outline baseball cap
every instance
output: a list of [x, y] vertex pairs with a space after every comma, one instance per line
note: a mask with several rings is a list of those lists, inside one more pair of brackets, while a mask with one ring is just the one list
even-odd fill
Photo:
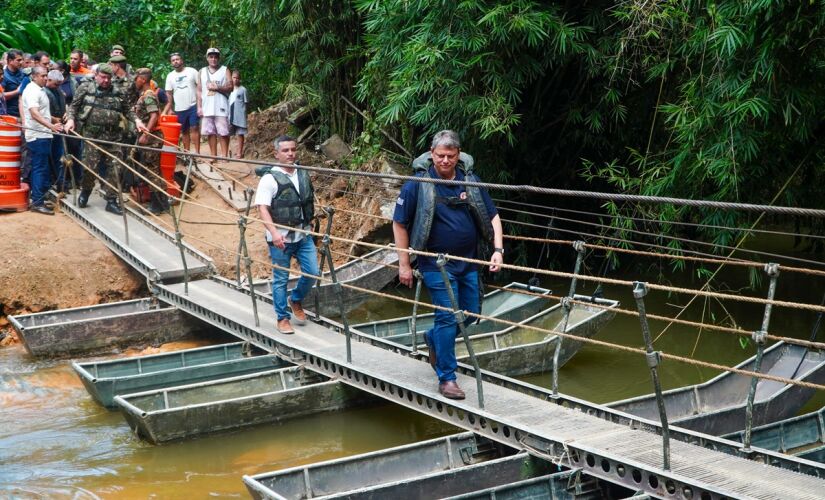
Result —
[[107, 63], [102, 63], [97, 66], [97, 70], [95, 70], [99, 73], [104, 73], [113, 76], [114, 72], [111, 66]]
[[125, 50], [122, 45], [116, 44], [112, 46], [111, 51], [118, 50], [122, 51], [120, 52], [125, 52]]
[[126, 62], [127, 60], [126, 56], [121, 55], [118, 55], [110, 57], [109, 62], [112, 63], [119, 63]]
[[220, 55], [220, 50], [217, 48], [211, 47], [207, 49], [206, 54], [207, 56], [211, 54], [216, 54]]

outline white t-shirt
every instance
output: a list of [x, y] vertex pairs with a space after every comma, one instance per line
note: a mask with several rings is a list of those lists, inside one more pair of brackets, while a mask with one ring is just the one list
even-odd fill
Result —
[[198, 71], [191, 67], [185, 67], [181, 72], [173, 71], [168, 74], [166, 78], [165, 91], [173, 93], [174, 109], [175, 112], [184, 112], [197, 104], [197, 85]]
[[227, 84], [228, 72], [226, 66], [222, 66], [212, 74], [207, 67], [202, 68], [200, 72], [200, 78], [202, 98], [202, 109], [204, 117], [224, 116], [228, 116], [229, 110], [228, 97], [224, 94], [215, 90], [207, 90], [207, 84], [214, 83], [220, 87]]
[[24, 90], [21, 99], [21, 104], [24, 115], [25, 127], [25, 137], [27, 142], [31, 142], [38, 139], [49, 139], [53, 137], [51, 130], [33, 119], [30, 112], [30, 108], [36, 108], [44, 119], [50, 122], [51, 118], [49, 104], [49, 100], [43, 88], [31, 81]]
[[[255, 205], [271, 206], [272, 199], [277, 195], [278, 189], [278, 185], [273, 175], [265, 174], [259, 182], [256, 192], [254, 201]], [[286, 242], [292, 243], [300, 241], [305, 235], [305, 233], [293, 231], [278, 227], [278, 231], [284, 238]], [[300, 194], [298, 174], [298, 169], [294, 169], [292, 174], [287, 173], [282, 167], [273, 167], [273, 169], [279, 171], [288, 177], [295, 187], [296, 191]], [[272, 242], [272, 237], [268, 230], [266, 230], [266, 241]], [[308, 229], [307, 226], [301, 229]]]

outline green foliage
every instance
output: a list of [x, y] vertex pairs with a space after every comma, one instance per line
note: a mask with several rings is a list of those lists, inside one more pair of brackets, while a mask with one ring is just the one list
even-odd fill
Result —
[[13, 48], [19, 49], [24, 52], [33, 53], [40, 50], [44, 50], [54, 59], [65, 58], [68, 54], [60, 34], [48, 22], [42, 26], [37, 22], [21, 21], [14, 21], [7, 18], [0, 23], [0, 51], [6, 51]]

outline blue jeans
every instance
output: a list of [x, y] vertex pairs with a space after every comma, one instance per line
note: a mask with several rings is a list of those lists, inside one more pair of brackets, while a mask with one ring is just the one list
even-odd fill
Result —
[[26, 143], [31, 160], [31, 171], [29, 175], [31, 183], [31, 202], [33, 206], [40, 206], [44, 205], [46, 195], [51, 185], [51, 171], [50, 164], [51, 144], [52, 138], [40, 138]]
[[[435, 370], [440, 383], [456, 379], [455, 371], [457, 367], [455, 352], [455, 343], [459, 330], [457, 322], [452, 312], [436, 309], [433, 329], [426, 331], [427, 341], [434, 346], [437, 360]], [[474, 313], [480, 313], [478, 271], [472, 271], [462, 275], [454, 275], [447, 272], [452, 290], [457, 300], [460, 309]], [[429, 292], [433, 304], [453, 309], [448, 292], [440, 271], [422, 272], [423, 281]], [[468, 316], [465, 320], [465, 326], [473, 323], [477, 318]]]
[[[285, 249], [281, 250], [273, 245], [269, 246], [271, 261], [273, 265], [282, 267], [284, 269], [273, 268], [273, 279], [272, 290], [274, 307], [278, 320], [292, 318], [287, 303], [287, 287], [291, 257], [296, 257], [302, 272], [311, 275], [317, 276], [319, 272], [317, 252], [314, 242], [311, 237], [306, 236], [296, 243], [285, 243]], [[301, 275], [296, 286], [291, 292], [291, 301], [301, 303], [315, 283], [316, 279]]]

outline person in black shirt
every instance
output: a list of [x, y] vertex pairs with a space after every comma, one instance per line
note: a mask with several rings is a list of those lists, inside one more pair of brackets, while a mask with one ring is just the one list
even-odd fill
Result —
[[[62, 72], [58, 70], [52, 70], [48, 72], [45, 90], [47, 96], [49, 100], [49, 105], [52, 123], [62, 123], [66, 110], [66, 97], [61, 87], [65, 79]], [[65, 169], [61, 161], [64, 153], [64, 142], [62, 137], [54, 136], [51, 145], [50, 163], [52, 174], [52, 179], [56, 186], [57, 191], [61, 192], [65, 192], [68, 186], [65, 180]]]

